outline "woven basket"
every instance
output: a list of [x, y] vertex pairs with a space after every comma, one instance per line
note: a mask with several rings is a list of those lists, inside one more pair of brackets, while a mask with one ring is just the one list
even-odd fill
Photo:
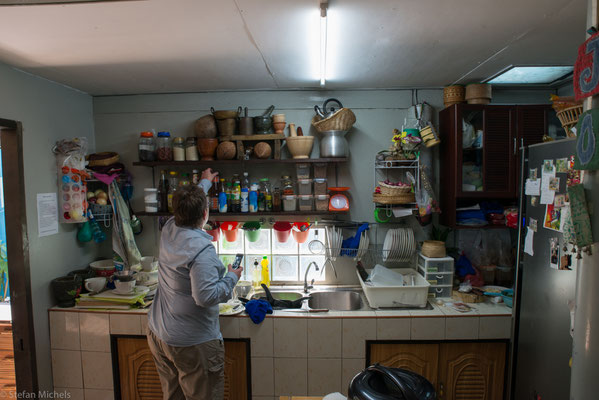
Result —
[[324, 119], [317, 115], [314, 116], [312, 120], [312, 124], [318, 132], [321, 132], [333, 130], [339, 130], [346, 131], [350, 129], [356, 121], [355, 115], [351, 109], [347, 108], [341, 108], [332, 115]]
[[465, 101], [465, 88], [460, 85], [452, 85], [444, 88], [443, 91], [443, 100], [446, 107], [451, 105], [460, 103]]
[[88, 156], [89, 160], [89, 167], [105, 166], [109, 166], [113, 164], [118, 163], [119, 159], [118, 153], [110, 152], [103, 152], [99, 153], [95, 153]]
[[446, 257], [446, 252], [445, 243], [441, 241], [428, 240], [423, 242], [421, 253], [425, 256], [431, 258], [441, 258]]
[[373, 201], [374, 203], [390, 205], [399, 205], [404, 204], [415, 203], [415, 197], [414, 193], [409, 193], [390, 196], [376, 193], [373, 193]]
[[[466, 86], [465, 95], [465, 99], [468, 101], [474, 99], [479, 99], [483, 98], [491, 100], [492, 96], [492, 86], [489, 84], [470, 84]], [[477, 104], [475, 103], [469, 103], [472, 104]]]
[[430, 124], [424, 128], [420, 131], [420, 135], [422, 139], [425, 146], [428, 147], [432, 147], [441, 143], [440, 142], [439, 138], [432, 126]]
[[579, 118], [583, 111], [583, 105], [577, 105], [575, 106], [569, 107], [555, 113], [556, 114], [562, 125], [568, 137], [572, 137], [576, 135], [574, 135], [571, 130], [577, 123]]
[[392, 196], [404, 194], [412, 192], [411, 191], [411, 185], [409, 186], [402, 186], [400, 187], [396, 186], [388, 185], [383, 182], [378, 182], [381, 192], [381, 194], [388, 196]]

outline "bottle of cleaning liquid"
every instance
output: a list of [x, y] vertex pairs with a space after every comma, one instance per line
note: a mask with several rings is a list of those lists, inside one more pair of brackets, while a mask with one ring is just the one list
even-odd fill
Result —
[[261, 283], [265, 284], [268, 288], [270, 285], [270, 277], [268, 265], [269, 264], [267, 256], [264, 256], [261, 262], [262, 269], [261, 270]]
[[258, 260], [256, 257], [254, 260], [252, 274], [252, 286], [256, 289], [260, 287], [261, 275], [260, 267], [259, 266]]

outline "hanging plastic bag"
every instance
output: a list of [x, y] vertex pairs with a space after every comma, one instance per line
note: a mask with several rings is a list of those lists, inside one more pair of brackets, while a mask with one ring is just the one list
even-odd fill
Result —
[[52, 150], [55, 155], [58, 175], [58, 193], [60, 222], [65, 223], [81, 223], [87, 221], [87, 192], [86, 179], [90, 177], [85, 171], [85, 158], [87, 151], [87, 138], [83, 137], [58, 141]]

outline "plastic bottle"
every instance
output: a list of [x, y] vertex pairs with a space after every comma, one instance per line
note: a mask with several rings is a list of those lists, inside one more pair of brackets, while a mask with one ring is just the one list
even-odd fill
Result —
[[262, 179], [261, 182], [258, 194], [258, 211], [263, 212], [265, 211], [266, 207], [266, 199], [265, 192], [264, 188], [262, 184]]
[[178, 179], [177, 175], [178, 175], [176, 171], [170, 171], [169, 176], [168, 194], [167, 199], [167, 203], [168, 211], [172, 213], [174, 211], [172, 202], [173, 196], [178, 186]]
[[251, 186], [249, 196], [249, 211], [250, 213], [254, 213], [258, 212], [258, 185], [254, 182]]
[[233, 198], [232, 187], [231, 182], [225, 182], [225, 191], [227, 195], [227, 206], [228, 212], [233, 212], [232, 206], [233, 202]]
[[221, 178], [220, 181], [220, 191], [218, 195], [218, 212], [222, 213], [226, 213], [227, 212], [228, 204], [228, 197], [226, 191], [225, 183], [225, 179]]
[[198, 170], [197, 169], [193, 169], [192, 172], [192, 183], [193, 185], [197, 185], [200, 181], [200, 175]]
[[268, 265], [268, 257], [264, 256], [261, 262], [262, 269], [261, 270], [261, 283], [265, 284], [268, 288], [270, 285], [270, 277]]
[[93, 238], [96, 243], [100, 243], [106, 240], [106, 235], [102, 230], [98, 223], [93, 216], [91, 210], [88, 210], [88, 218], [91, 225], [92, 232]]
[[261, 272], [257, 258], [254, 259], [252, 274], [252, 285], [255, 289], [260, 288], [261, 276]]
[[158, 194], [159, 206], [158, 208], [160, 212], [168, 212], [168, 200], [169, 186], [167, 178], [167, 171], [162, 169], [158, 189]]
[[221, 190], [220, 189], [219, 181], [218, 177], [215, 177], [212, 182], [212, 186], [209, 191], [209, 207], [211, 212], [218, 212], [219, 208], [219, 202], [218, 198]]
[[232, 212], [237, 212], [237, 213], [241, 212], [241, 182], [238, 176], [236, 175], [235, 174], [233, 182], [232, 191], [233, 203]]
[[263, 178], [261, 179], [261, 183], [262, 187], [261, 190], [263, 190], [265, 198], [265, 211], [270, 212], [274, 211], [273, 210], [273, 201], [271, 188], [270, 183], [268, 178]]
[[181, 178], [179, 182], [179, 184], [181, 187], [185, 186], [189, 186], [191, 183], [189, 175], [189, 173], [182, 173]]

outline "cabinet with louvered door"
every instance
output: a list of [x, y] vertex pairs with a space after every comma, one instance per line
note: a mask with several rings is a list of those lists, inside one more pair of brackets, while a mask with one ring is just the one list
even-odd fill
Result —
[[[515, 155], [517, 160], [516, 169], [518, 173], [521, 163], [521, 157], [520, 147], [525, 146], [542, 143], [544, 135], [555, 134], [557, 137], [563, 135], [563, 129], [552, 107], [548, 105], [527, 105], [527, 106], [517, 106], [517, 136], [514, 143]], [[520, 174], [516, 173], [517, 190], [519, 190]]]
[[438, 400], [502, 400], [504, 391], [504, 381], [506, 354], [506, 343], [444, 343], [440, 345], [439, 360], [439, 373], [437, 385]]
[[513, 145], [515, 136], [515, 111], [513, 107], [507, 106], [495, 106], [493, 107], [487, 107], [484, 111], [484, 127], [483, 132], [484, 154], [483, 177], [483, 192], [486, 196], [494, 198], [516, 198], [515, 172], [516, 168], [513, 150]]
[[[149, 348], [145, 337], [117, 337], [117, 347], [119, 375], [120, 399], [125, 400], [162, 400], [162, 392], [159, 377]], [[249, 400], [248, 352], [248, 341], [238, 340], [225, 340], [225, 400]]]
[[438, 364], [439, 344], [432, 343], [428, 344], [390, 343], [374, 343], [370, 345], [370, 354], [369, 365], [376, 363], [389, 367], [406, 369], [425, 377], [436, 387], [438, 372]]
[[12, 326], [10, 322], [2, 322], [0, 325], [0, 398], [16, 398], [16, 380], [14, 360], [14, 352], [13, 343]]

